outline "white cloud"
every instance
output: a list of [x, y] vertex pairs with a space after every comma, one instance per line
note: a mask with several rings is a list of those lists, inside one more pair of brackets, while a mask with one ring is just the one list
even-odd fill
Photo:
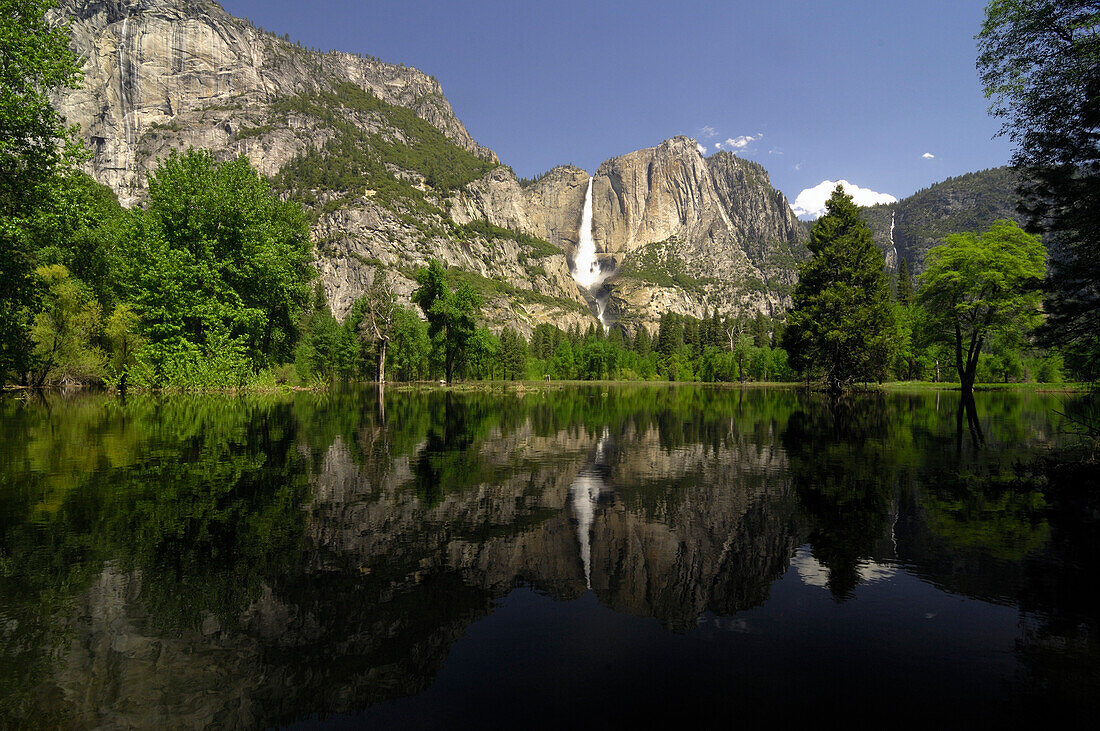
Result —
[[800, 162], [794, 166], [794, 168], [796, 171], [800, 171], [802, 167], [802, 163]]
[[761, 132], [756, 135], [743, 135], [735, 137], [727, 138], [724, 143], [729, 149], [736, 150], [744, 149], [752, 143], [758, 141], [764, 136]]
[[714, 146], [716, 150], [721, 150], [722, 148], [722, 143], [720, 142], [716, 142], [715, 141]]
[[928, 159], [930, 160], [936, 158], [934, 157], [936, 156], [931, 153], [927, 152], [920, 156], [924, 159]]
[[783, 151], [779, 148], [773, 148], [771, 149], [770, 149], [768, 154], [775, 155], [784, 155]]
[[834, 181], [826, 180], [813, 187], [802, 190], [798, 195], [792, 205], [792, 209], [799, 218], [805, 219], [814, 219], [822, 215], [825, 211], [825, 204], [838, 184], [842, 185], [846, 193], [853, 197], [855, 204], [862, 206], [868, 206], [883, 203], [890, 203], [898, 201], [894, 196], [859, 187], [845, 180]]
[[697, 142], [697, 148], [699, 152], [701, 155], [705, 155], [707, 151], [707, 150], [706, 146], [702, 145], [703, 144]]
[[705, 138], [713, 138], [717, 133], [714, 127], [708, 125], [704, 125], [701, 129], [701, 135]]

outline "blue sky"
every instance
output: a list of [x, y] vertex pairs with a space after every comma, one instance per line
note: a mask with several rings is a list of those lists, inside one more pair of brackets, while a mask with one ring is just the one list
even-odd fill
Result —
[[523, 177], [566, 162], [593, 171], [604, 160], [682, 133], [697, 138], [712, 154], [716, 144], [744, 144], [737, 153], [766, 166], [774, 184], [793, 201], [799, 192], [827, 180], [843, 179], [870, 190], [902, 197], [952, 175], [1005, 164], [1011, 151], [1005, 138], [994, 138], [999, 124], [989, 117], [974, 67], [975, 41], [984, 13], [984, 0], [856, 1], [768, 0], [715, 2], [633, 2], [490, 0], [483, 2], [428, 0], [295, 1], [222, 0], [227, 11], [313, 47], [368, 53], [387, 61], [415, 66], [437, 77], [457, 113], [477, 141], [492, 148]]

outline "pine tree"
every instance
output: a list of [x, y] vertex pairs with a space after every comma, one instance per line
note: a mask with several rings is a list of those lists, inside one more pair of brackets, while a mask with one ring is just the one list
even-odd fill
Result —
[[852, 199], [839, 184], [826, 205], [827, 212], [814, 224], [808, 245], [814, 257], [800, 266], [800, 279], [793, 296], [793, 307], [789, 314], [784, 343], [792, 365], [804, 372], [819, 371], [828, 389], [836, 393], [858, 381], [880, 380], [886, 377], [888, 365], [892, 362], [894, 321], [882, 254], [873, 242], [871, 232], [860, 216]]
[[901, 257], [898, 269], [897, 296], [898, 303], [902, 305], [908, 305], [912, 296], [912, 285], [911, 278], [907, 263], [905, 259]]

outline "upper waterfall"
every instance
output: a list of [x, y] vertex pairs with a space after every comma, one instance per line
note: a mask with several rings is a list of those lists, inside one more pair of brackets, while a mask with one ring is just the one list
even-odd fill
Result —
[[597, 287], [604, 279], [600, 263], [596, 255], [596, 249], [592, 234], [593, 207], [592, 198], [593, 178], [589, 177], [585, 198], [580, 228], [578, 232], [578, 245], [574, 261], [575, 267], [574, 278], [581, 287], [591, 290]]

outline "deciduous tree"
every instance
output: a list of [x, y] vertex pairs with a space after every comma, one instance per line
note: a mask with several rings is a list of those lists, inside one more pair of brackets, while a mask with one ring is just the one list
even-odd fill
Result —
[[0, 189], [0, 382], [17, 373], [25, 373], [30, 364], [31, 341], [30, 333], [39, 281], [35, 274], [34, 242], [27, 222], [51, 197], [51, 189], [59, 185], [59, 178], [81, 152], [60, 115], [51, 105], [47, 93], [59, 87], [73, 87], [80, 77], [76, 56], [70, 49], [67, 28], [49, 25], [44, 16], [57, 3], [46, 0], [0, 0]]
[[377, 377], [380, 384], [385, 382], [385, 366], [388, 344], [390, 340], [397, 304], [397, 299], [388, 273], [380, 266], [375, 266], [371, 284], [365, 297], [365, 310], [359, 328], [360, 335], [375, 345], [377, 357]]
[[931, 336], [951, 346], [964, 397], [971, 395], [982, 347], [994, 335], [1008, 336], [1026, 331], [1038, 324], [1040, 297], [1039, 285], [1045, 272], [1045, 251], [1039, 236], [1027, 234], [1013, 221], [997, 221], [985, 234], [962, 233], [949, 236], [942, 245], [932, 248], [927, 255], [925, 271], [920, 275], [918, 299], [926, 312], [926, 326]]
[[481, 304], [479, 296], [466, 284], [461, 284], [458, 289], [452, 292], [447, 285], [445, 272], [441, 263], [433, 258], [427, 268], [418, 269], [416, 276], [419, 286], [411, 298], [421, 309], [428, 321], [430, 337], [442, 352], [445, 377], [449, 384], [467, 355], [467, 349], [476, 331], [476, 323]]

